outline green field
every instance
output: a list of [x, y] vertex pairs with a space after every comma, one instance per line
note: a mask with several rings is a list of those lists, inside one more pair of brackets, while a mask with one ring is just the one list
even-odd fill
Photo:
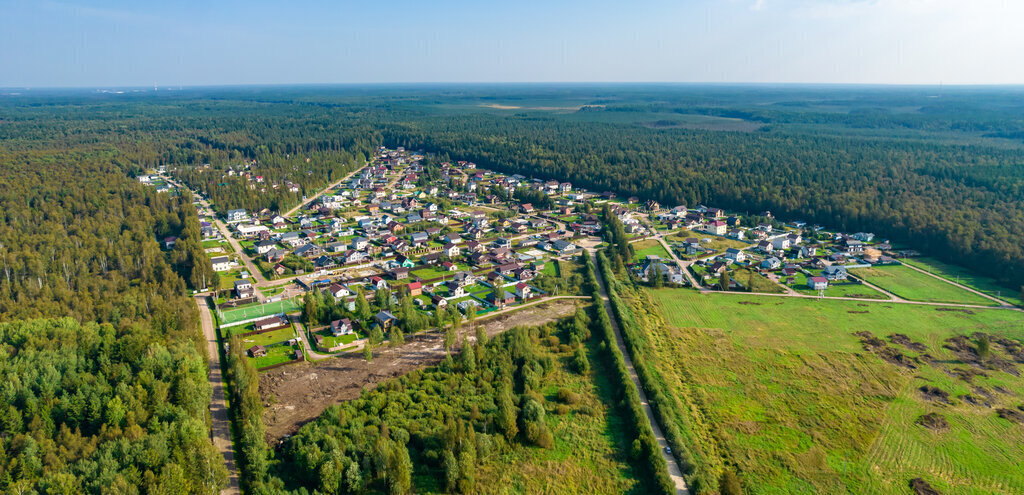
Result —
[[711, 234], [704, 232], [695, 232], [683, 229], [672, 235], [667, 237], [666, 241], [670, 243], [675, 242], [682, 242], [691, 237], [699, 239], [697, 240], [710, 239], [708, 243], [701, 242], [700, 246], [716, 251], [723, 251], [729, 248], [743, 249], [751, 245], [741, 241]]
[[282, 342], [286, 342], [291, 339], [295, 338], [295, 333], [292, 327], [288, 326], [274, 331], [242, 337], [241, 338], [243, 345], [247, 348], [256, 345], [266, 346]]
[[907, 300], [930, 302], [941, 302], [980, 305], [994, 306], [998, 303], [907, 267], [899, 265], [890, 265], [868, 268], [851, 269], [850, 273], [866, 281]]
[[732, 278], [747, 288], [752, 292], [767, 293], [784, 293], [785, 289], [781, 286], [754, 271], [745, 268], [737, 270], [732, 273]]
[[987, 294], [1004, 300], [1018, 306], [1024, 306], [1024, 302], [1021, 298], [1021, 287], [1016, 290], [999, 285], [991, 279], [977, 274], [965, 268], [944, 263], [933, 258], [920, 257], [900, 259], [902, 263], [914, 266]]
[[256, 358], [250, 358], [253, 362], [254, 366], [258, 369], [273, 365], [291, 361], [294, 359], [294, 351], [297, 350], [297, 346], [280, 345], [267, 348], [267, 355]]
[[653, 239], [636, 242], [632, 244], [634, 251], [634, 261], [642, 261], [649, 255], [654, 255], [658, 256], [664, 260], [670, 260], [671, 256], [658, 241]]
[[[1024, 342], [1024, 315], [1008, 310], [943, 308], [903, 304], [696, 293], [688, 290], [660, 289], [629, 298], [635, 319], [643, 325], [642, 359], [656, 371], [657, 379], [670, 393], [673, 419], [708, 479], [725, 463], [737, 464], [746, 493], [909, 493], [908, 481], [919, 476], [943, 493], [1024, 493], [1024, 426], [996, 416], [998, 406], [1013, 409], [1024, 403], [1016, 391], [1024, 389], [1024, 379], [996, 369], [987, 369], [970, 383], [951, 374], [972, 368], [943, 346], [947, 338], [979, 331]], [[896, 331], [927, 347], [915, 352], [894, 343], [889, 346], [915, 361], [913, 370], [890, 364], [864, 348], [855, 331], [866, 331], [883, 340]], [[934, 412], [945, 416], [949, 430], [934, 431], [914, 423], [921, 415]], [[918, 388], [927, 384], [949, 393], [950, 404], [924, 400]], [[992, 408], [968, 403], [965, 394], [990, 398]], [[1009, 357], [1003, 347], [992, 343], [992, 356]], [[926, 353], [937, 358], [933, 362], [922, 356]]]
[[228, 324], [244, 320], [282, 313], [286, 313], [300, 309], [299, 304], [293, 299], [286, 299], [281, 301], [264, 304], [257, 304], [222, 310], [220, 317], [221, 324]]

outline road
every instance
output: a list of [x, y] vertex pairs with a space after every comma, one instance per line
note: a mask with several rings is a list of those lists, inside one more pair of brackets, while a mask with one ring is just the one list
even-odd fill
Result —
[[998, 303], [1004, 307], [1014, 307], [1013, 305], [1003, 300], [977, 290], [959, 283], [940, 276], [912, 265], [904, 263], [900, 263], [906, 267], [912, 269], [930, 276], [980, 296]]
[[319, 192], [309, 197], [294, 207], [281, 215], [287, 218], [292, 216], [302, 208], [312, 202], [317, 198], [325, 194], [331, 190], [337, 187], [342, 183], [347, 181], [354, 175], [367, 166], [366, 164], [354, 170], [341, 179], [329, 185]]
[[667, 452], [668, 443], [657, 421], [635, 369], [621, 333], [619, 325], [607, 294], [606, 285], [600, 270], [596, 269], [597, 265], [596, 252], [592, 250], [588, 250], [595, 267], [595, 273], [599, 286], [599, 290], [605, 310], [608, 314], [613, 328], [617, 344], [623, 356], [627, 369], [640, 397], [640, 401], [660, 448], [660, 451], [668, 466], [669, 474], [675, 485], [677, 494], [690, 494], [680, 468], [675, 458]]
[[234, 452], [230, 436], [230, 423], [225, 398], [218, 342], [206, 296], [197, 295], [194, 299], [199, 308], [202, 327], [207, 343], [207, 350], [209, 358], [209, 379], [212, 390], [212, 398], [210, 402], [211, 428], [211, 441], [224, 458], [224, 462], [228, 472], [229, 486], [221, 491], [221, 495], [240, 494], [238, 474], [234, 459]]

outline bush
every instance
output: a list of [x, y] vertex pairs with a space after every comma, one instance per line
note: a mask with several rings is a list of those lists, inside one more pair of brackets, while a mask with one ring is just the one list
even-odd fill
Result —
[[559, 401], [569, 405], [575, 404], [579, 402], [580, 399], [580, 395], [565, 388], [561, 388], [557, 391], [556, 396]]

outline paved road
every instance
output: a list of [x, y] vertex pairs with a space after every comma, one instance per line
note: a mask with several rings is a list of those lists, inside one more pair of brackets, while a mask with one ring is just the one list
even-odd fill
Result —
[[200, 311], [201, 322], [207, 343], [207, 349], [209, 357], [209, 379], [213, 393], [210, 404], [211, 422], [211, 440], [223, 457], [229, 476], [229, 486], [221, 491], [221, 495], [240, 494], [238, 474], [234, 459], [234, 453], [230, 435], [230, 425], [225, 398], [218, 342], [206, 296], [197, 295], [194, 299]]
[[606, 289], [606, 284], [600, 270], [597, 268], [596, 252], [590, 249], [589, 253], [593, 262], [602, 300], [611, 322], [619, 348], [622, 354], [630, 376], [639, 393], [641, 403], [659, 445], [662, 454], [668, 466], [670, 476], [675, 484], [677, 494], [690, 494], [680, 468], [674, 457], [666, 451], [668, 444], [653, 412], [632, 362], [632, 360], [624, 342], [621, 331], [611, 305]]
[[256, 284], [265, 284], [268, 282], [257, 267], [246, 253], [238, 241], [231, 235], [226, 226], [221, 220], [214, 218], [213, 221], [220, 231], [222, 236], [227, 240], [243, 263], [250, 274], [256, 280]]

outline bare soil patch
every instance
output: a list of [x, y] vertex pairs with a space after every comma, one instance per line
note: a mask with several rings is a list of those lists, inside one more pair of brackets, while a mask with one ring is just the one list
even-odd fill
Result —
[[949, 429], [949, 423], [943, 415], [936, 413], [928, 413], [919, 417], [915, 422], [919, 425], [933, 431], [944, 431]]
[[869, 332], [865, 331], [861, 331], [853, 334], [859, 337], [865, 350], [872, 352], [887, 362], [896, 366], [912, 370], [917, 368], [916, 360], [903, 354]]
[[[1024, 425], [1024, 414], [1020, 410], [1016, 410], [1007, 408], [1000, 408], [996, 410], [996, 411], [999, 416], [1004, 419], [1020, 424]], [[1020, 406], [1018, 409], [1022, 409]]]
[[918, 352], [922, 352], [927, 350], [927, 346], [925, 344], [913, 341], [905, 334], [896, 333], [888, 336], [891, 343], [900, 345], [908, 349]]
[[[274, 369], [260, 375], [260, 394], [265, 407], [264, 420], [267, 427], [267, 441], [273, 445], [287, 435], [293, 434], [304, 424], [316, 418], [330, 405], [356, 398], [366, 389], [372, 389], [385, 380], [403, 375], [413, 370], [436, 364], [444, 358], [443, 333], [433, 332], [406, 336], [405, 344], [399, 347], [383, 347], [375, 351], [373, 361], [368, 363], [359, 352], [312, 363], [306, 363]], [[490, 337], [517, 326], [536, 326], [568, 316], [575, 312], [576, 300], [555, 300], [477, 322], [477, 326], [483, 326]], [[464, 323], [456, 342], [464, 336], [473, 341], [475, 330], [468, 323]]]
[[937, 387], [926, 385], [924, 385], [919, 388], [922, 398], [928, 401], [943, 402], [941, 403], [949, 404], [950, 402], [948, 393]]
[[972, 310], [964, 308], [939, 307], [935, 311], [958, 312], [972, 315], [976, 313]]
[[916, 495], [941, 495], [941, 493], [921, 478], [915, 478], [909, 481], [909, 485], [910, 487]]

